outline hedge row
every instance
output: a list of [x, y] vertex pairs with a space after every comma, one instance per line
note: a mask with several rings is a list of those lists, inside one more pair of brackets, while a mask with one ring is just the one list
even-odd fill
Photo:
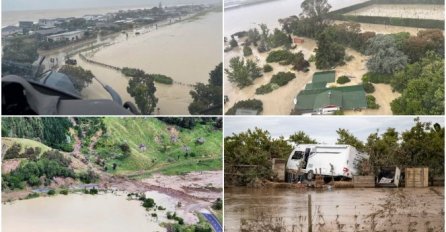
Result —
[[442, 20], [423, 19], [407, 18], [382, 17], [372, 16], [362, 16], [348, 15], [334, 14], [330, 17], [335, 20], [348, 21], [352, 21], [360, 23], [364, 23], [379, 24], [385, 25], [402, 26], [407, 27], [428, 28], [435, 28], [444, 30], [444, 21]]

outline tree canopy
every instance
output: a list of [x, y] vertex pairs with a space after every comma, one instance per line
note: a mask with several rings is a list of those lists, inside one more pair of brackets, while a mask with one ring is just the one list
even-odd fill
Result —
[[217, 67], [209, 73], [209, 77], [208, 84], [199, 83], [194, 86], [194, 90], [190, 91], [193, 101], [188, 108], [190, 113], [194, 115], [196, 114], [221, 115], [222, 113], [222, 77], [223, 67], [221, 62]]

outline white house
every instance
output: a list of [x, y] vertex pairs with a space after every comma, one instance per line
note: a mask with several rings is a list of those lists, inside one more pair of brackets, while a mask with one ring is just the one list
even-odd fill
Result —
[[64, 33], [47, 36], [47, 41], [51, 42], [52, 41], [75, 41], [83, 38], [84, 34], [84, 31], [79, 30], [77, 31], [66, 32]]
[[58, 20], [56, 19], [39, 19], [38, 22], [39, 27], [41, 28], [48, 29], [56, 27], [56, 25], [58, 22]]

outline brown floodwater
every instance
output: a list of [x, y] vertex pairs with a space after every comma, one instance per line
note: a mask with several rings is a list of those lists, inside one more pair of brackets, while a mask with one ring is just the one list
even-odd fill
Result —
[[59, 195], [51, 197], [43, 197], [27, 200], [16, 201], [2, 205], [2, 231], [7, 232], [45, 232], [49, 231], [68, 232], [75, 232], [79, 231], [88, 232], [115, 232], [166, 231], [159, 224], [160, 222], [150, 216], [141, 205], [140, 201], [132, 200], [128, 200], [122, 192], [119, 196], [114, 194], [102, 194], [93, 196], [85, 194], [79, 194]]
[[307, 231], [308, 225], [308, 194], [312, 199], [312, 219], [313, 231], [390, 231], [427, 231], [444, 231], [444, 187], [432, 187], [430, 188], [363, 188], [316, 191], [303, 189], [264, 189], [242, 188], [225, 188], [225, 231]]
[[[140, 29], [145, 32], [139, 36], [131, 36], [127, 41], [122, 34], [113, 45], [102, 48], [93, 55], [90, 59], [118, 67], [128, 67], [141, 69], [148, 73], [158, 73], [170, 76], [177, 82], [183, 83], [170, 85], [156, 84], [158, 101], [159, 114], [166, 115], [180, 115], [189, 114], [187, 107], [193, 101], [189, 92], [193, 89], [189, 85], [199, 82], [206, 83], [209, 77], [209, 72], [221, 62], [222, 52], [221, 46], [222, 38], [221, 24], [222, 12], [211, 12], [199, 18], [159, 28], [158, 30], [151, 29]], [[87, 64], [81, 61], [80, 65], [85, 68], [91, 70], [100, 81], [114, 88], [121, 96], [124, 101], [135, 101], [127, 92], [128, 78], [116, 71], [96, 65]], [[110, 98], [107, 93], [102, 90], [96, 82], [82, 92], [84, 98]]]

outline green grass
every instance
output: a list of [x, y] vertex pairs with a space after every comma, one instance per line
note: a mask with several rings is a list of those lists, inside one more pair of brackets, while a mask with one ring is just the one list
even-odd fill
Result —
[[22, 145], [20, 153], [24, 152], [26, 148], [30, 148], [31, 147], [33, 148], [38, 147], [41, 149], [41, 153], [43, 153], [47, 151], [52, 150], [51, 148], [37, 141], [32, 140], [28, 139], [21, 138], [17, 138], [3, 137], [2, 139], [2, 143], [6, 145], [8, 150], [15, 142]]
[[[105, 118], [104, 122], [107, 128], [107, 132], [102, 138], [108, 144], [113, 144], [128, 143], [131, 149], [131, 155], [123, 160], [112, 159], [107, 161], [107, 165], [114, 163], [118, 164], [117, 170], [111, 172], [118, 174], [131, 175], [135, 175], [135, 172], [147, 174], [154, 172], [161, 172], [167, 174], [173, 174], [184, 173], [194, 171], [221, 169], [222, 165], [221, 159], [222, 147], [222, 132], [214, 129], [209, 125], [197, 125], [193, 130], [183, 129], [178, 129], [179, 133], [179, 138], [177, 143], [170, 142], [170, 134], [165, 123], [153, 118], [132, 118], [128, 119], [116, 118]], [[190, 153], [194, 153], [196, 157], [191, 157], [185, 158], [184, 153], [183, 146], [191, 147]], [[201, 145], [195, 143], [196, 139], [200, 137], [205, 138], [205, 143]], [[148, 148], [144, 151], [139, 150], [139, 144], [143, 144]], [[166, 149], [164, 152], [164, 145], [166, 145]], [[199, 164], [198, 160], [203, 160]]]

